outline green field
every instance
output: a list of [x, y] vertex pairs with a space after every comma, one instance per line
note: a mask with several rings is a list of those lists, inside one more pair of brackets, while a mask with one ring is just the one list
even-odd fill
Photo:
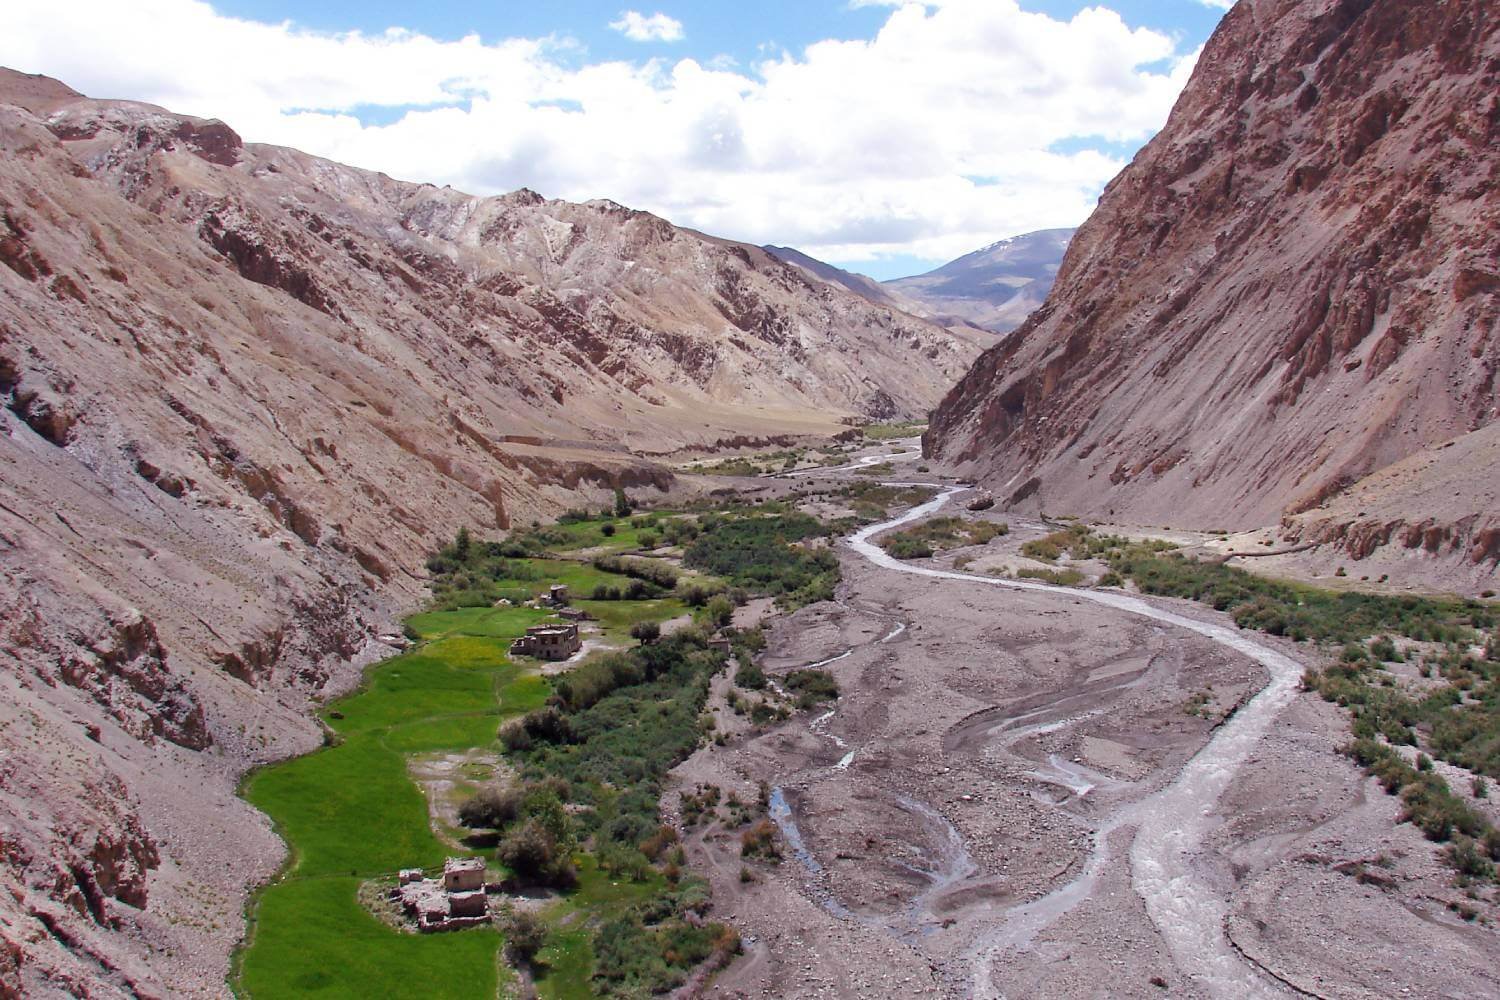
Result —
[[335, 745], [256, 773], [245, 785], [245, 798], [270, 816], [294, 852], [289, 871], [258, 896], [252, 917], [250, 943], [241, 956], [237, 985], [241, 993], [257, 997], [393, 997], [410, 995], [415, 987], [428, 997], [490, 997], [496, 994], [499, 935], [488, 931], [426, 936], [401, 935], [379, 923], [355, 898], [361, 881], [405, 867], [437, 867], [452, 850], [432, 835], [424, 798], [405, 770], [408, 754], [493, 745], [499, 720], [541, 706], [549, 690], [545, 680], [524, 672], [504, 656], [509, 640], [545, 616], [535, 610], [477, 608], [418, 616], [410, 624], [429, 642], [418, 650], [371, 668], [362, 690], [327, 707], [321, 717], [337, 736]]
[[907, 422], [865, 425], [861, 430], [864, 437], [868, 440], [883, 441], [910, 437], [919, 435], [926, 431], [928, 424], [924, 421], [911, 421]]
[[[486, 930], [423, 936], [398, 933], [378, 921], [356, 899], [361, 882], [409, 867], [435, 868], [456, 851], [433, 835], [424, 796], [406, 770], [412, 755], [496, 748], [499, 722], [543, 706], [551, 690], [549, 682], [506, 657], [510, 641], [549, 616], [545, 612], [521, 607], [468, 607], [415, 615], [407, 623], [423, 642], [416, 650], [370, 668], [360, 690], [325, 707], [319, 716], [332, 734], [327, 748], [255, 773], [245, 782], [244, 797], [271, 817], [293, 853], [285, 874], [255, 896], [247, 945], [238, 957], [234, 986], [240, 994], [262, 1000], [286, 997], [403, 997], [415, 991], [432, 998], [496, 997], [503, 969], [500, 934]], [[541, 958], [539, 988], [549, 997], [588, 997], [592, 960], [587, 933], [562, 932]], [[652, 884], [615, 884], [584, 857], [578, 890], [559, 905], [561, 912], [607, 913], [654, 892]], [[628, 580], [577, 561], [515, 559], [537, 578], [495, 581], [541, 592], [551, 583], [564, 583], [583, 596], [599, 583], [618, 585]], [[631, 623], [644, 619], [663, 621], [686, 611], [675, 598], [646, 601], [575, 602], [596, 616], [605, 638], [624, 643]], [[586, 546], [599, 523], [560, 526]], [[632, 546], [634, 530], [623, 521], [611, 545]]]
[[[497, 542], [475, 541], [466, 530], [428, 559], [437, 609], [407, 620], [418, 648], [369, 669], [360, 690], [324, 707], [325, 748], [250, 775], [241, 793], [271, 818], [292, 852], [285, 872], [253, 897], [246, 944], [237, 955], [232, 984], [238, 994], [256, 999], [385, 997], [486, 998], [512, 994], [515, 981], [496, 928], [421, 936], [389, 928], [359, 900], [404, 867], [438, 869], [471, 831], [432, 828], [428, 804], [408, 768], [433, 766], [446, 754], [505, 753], [527, 793], [525, 813], [484, 828], [516, 871], [489, 857], [495, 874], [561, 888], [560, 897], [540, 914], [550, 930], [531, 967], [539, 994], [551, 1000], [649, 994], [681, 983], [698, 963], [739, 949], [733, 929], [700, 920], [707, 906], [707, 883], [681, 871], [682, 856], [661, 839], [657, 803], [664, 775], [704, 739], [700, 717], [711, 677], [726, 661], [708, 642], [713, 627], [699, 625], [640, 645], [627, 636], [632, 623], [670, 619], [688, 611], [678, 596], [598, 602], [588, 597], [600, 583], [620, 592], [635, 580], [579, 560], [547, 555], [602, 543], [615, 552], [632, 548], [642, 528], [616, 518], [613, 536], [604, 536], [601, 521], [571, 521]], [[677, 523], [661, 533], [746, 571], [757, 592], [781, 592], [836, 581], [836, 561], [800, 552], [790, 541], [826, 532], [826, 525], [762, 515], [706, 525]], [[588, 658], [555, 684], [507, 656], [510, 642], [550, 612], [497, 601], [528, 599], [558, 582], [571, 587], [576, 604], [595, 615], [598, 632], [624, 650]], [[454, 793], [471, 805], [510, 780], [494, 775], [494, 757], [464, 759]], [[564, 853], [560, 865], [517, 861], [516, 836]], [[522, 715], [525, 722], [499, 738], [501, 722]]]

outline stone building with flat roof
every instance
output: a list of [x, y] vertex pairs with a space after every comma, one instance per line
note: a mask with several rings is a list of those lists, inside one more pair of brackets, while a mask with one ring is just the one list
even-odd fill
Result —
[[582, 642], [577, 622], [567, 622], [534, 626], [528, 629], [526, 634], [513, 642], [510, 648], [511, 655], [526, 655], [553, 661], [566, 660], [582, 648]]

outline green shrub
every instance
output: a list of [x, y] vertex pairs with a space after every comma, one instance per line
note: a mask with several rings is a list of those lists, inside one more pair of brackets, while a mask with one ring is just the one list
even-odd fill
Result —
[[758, 666], [750, 662], [744, 662], [734, 674], [734, 683], [740, 687], [750, 690], [760, 691], [767, 687], [768, 681], [764, 671]]
[[604, 922], [593, 936], [593, 949], [595, 960], [594, 986], [603, 996], [642, 997], [668, 992], [684, 982], [689, 971], [717, 952], [732, 953], [738, 948], [737, 936], [722, 924], [697, 925], [673, 915], [648, 926], [641, 907], [620, 917]]
[[1463, 876], [1480, 879], [1492, 879], [1495, 875], [1495, 868], [1490, 858], [1473, 839], [1465, 836], [1459, 836], [1445, 849], [1443, 857], [1449, 865]]
[[905, 560], [927, 558], [933, 555], [933, 550], [927, 542], [901, 534], [883, 540], [882, 546], [894, 558]]
[[895, 558], [903, 559], [926, 558], [938, 551], [964, 546], [986, 544], [994, 538], [1008, 533], [1008, 525], [980, 520], [972, 521], [957, 517], [938, 517], [922, 522], [910, 529], [886, 535], [880, 544]]
[[717, 594], [708, 600], [705, 606], [705, 616], [709, 624], [717, 628], [722, 628], [732, 624], [735, 607], [732, 601], [723, 594]]
[[762, 819], [741, 834], [741, 856], [748, 858], [761, 858], [769, 860], [780, 860], [782, 856], [776, 825], [768, 819]]
[[785, 682], [787, 688], [798, 695], [797, 704], [799, 708], [806, 709], [826, 701], [838, 699], [839, 689], [836, 681], [832, 674], [824, 670], [809, 670], [805, 669], [792, 672], [787, 675]]
[[565, 851], [540, 819], [532, 818], [514, 828], [503, 837], [497, 850], [497, 858], [508, 867], [522, 884], [564, 888], [576, 884], [577, 874]]
[[1077, 558], [1084, 558], [1087, 554], [1082, 548], [1090, 531], [1085, 525], [1074, 525], [1064, 529], [1055, 531], [1042, 538], [1023, 543], [1021, 553], [1028, 558], [1050, 563], [1056, 562], [1065, 551], [1070, 552]]
[[473, 829], [500, 829], [511, 823], [519, 816], [524, 793], [524, 788], [512, 786], [507, 788], [487, 787], [481, 789], [459, 806], [458, 819], [463, 826]]
[[530, 911], [517, 909], [508, 900], [504, 905], [497, 924], [505, 939], [507, 955], [512, 962], [520, 966], [529, 966], [545, 943], [548, 932], [548, 925], [540, 916]]
[[1017, 571], [1017, 577], [1036, 579], [1055, 585], [1069, 587], [1076, 586], [1086, 579], [1085, 575], [1076, 569], [1068, 568], [1055, 570], [1030, 568]]

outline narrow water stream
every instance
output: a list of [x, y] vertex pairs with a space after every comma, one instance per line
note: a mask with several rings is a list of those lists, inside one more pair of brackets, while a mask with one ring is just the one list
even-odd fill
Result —
[[[1200, 877], [1191, 860], [1217, 822], [1213, 808], [1274, 719], [1295, 695], [1302, 665], [1235, 630], [1169, 612], [1126, 594], [1065, 588], [1027, 581], [1009, 580], [913, 565], [895, 559], [870, 540], [877, 535], [936, 513], [966, 487], [951, 487], [901, 516], [860, 530], [847, 540], [852, 550], [878, 567], [910, 575], [1046, 593], [1099, 604], [1199, 634], [1265, 666], [1270, 682], [1222, 726], [1167, 787], [1107, 818], [1093, 838], [1093, 850], [1079, 877], [1044, 897], [1006, 912], [998, 925], [982, 935], [973, 953], [973, 993], [982, 999], [1001, 996], [991, 980], [992, 961], [1009, 949], [1026, 947], [1044, 928], [1088, 898], [1110, 858], [1110, 835], [1121, 828], [1135, 828], [1129, 849], [1132, 882], [1180, 971], [1213, 997], [1281, 997], [1282, 991], [1259, 976], [1233, 952], [1222, 932], [1228, 902]], [[893, 487], [931, 484], [887, 483]]]

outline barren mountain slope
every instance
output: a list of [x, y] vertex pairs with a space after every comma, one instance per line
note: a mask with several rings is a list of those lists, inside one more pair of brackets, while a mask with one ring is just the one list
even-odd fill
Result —
[[780, 260], [798, 267], [823, 281], [838, 285], [870, 301], [880, 304], [899, 307], [911, 304], [901, 302], [879, 282], [865, 275], [844, 270], [819, 260], [791, 247], [766, 246], [762, 248]]
[[1074, 230], [1054, 228], [1005, 239], [969, 254], [926, 274], [884, 282], [883, 287], [906, 301], [915, 303], [917, 313], [949, 325], [962, 321], [1003, 334], [1019, 326], [1046, 300]]
[[[1215, 529], [1275, 523], [1284, 511], [1307, 511], [1374, 471], [1496, 421], [1500, 305], [1500, 14], [1486, 1], [1241, 0], [1212, 38], [1166, 127], [1109, 187], [1096, 213], [1075, 236], [1050, 299], [1028, 323], [984, 356], [937, 409], [927, 450], [980, 476], [1005, 496], [1058, 511]], [[1494, 563], [1493, 549], [1474, 542], [1497, 515], [1484, 501], [1500, 473], [1492, 466], [1452, 470], [1449, 481], [1461, 494], [1441, 512], [1450, 546]], [[1457, 448], [1433, 453], [1441, 464], [1471, 451]]]
[[308, 694], [346, 686], [399, 614], [420, 599], [423, 555], [463, 524], [488, 532], [626, 487], [669, 488], [672, 475], [640, 456], [719, 442], [839, 429], [841, 421], [922, 413], [978, 351], [935, 327], [814, 282], [756, 249], [700, 237], [612, 204], [568, 205], [523, 192], [492, 200], [397, 181], [275, 147], [247, 146], [226, 126], [131, 103], [86, 100], [54, 81], [5, 72], [0, 83], [0, 579], [0, 996], [220, 995], [247, 885], [276, 865], [281, 849], [264, 821], [233, 797], [234, 780], [249, 764], [315, 746], [320, 734], [301, 712]]
[[1500, 434], [1499, 421], [1454, 440], [1418, 452], [1367, 477], [1320, 506], [1284, 519], [1281, 534], [1288, 543], [1312, 542], [1326, 548], [1324, 560], [1342, 563], [1341, 555], [1362, 563], [1360, 574], [1410, 577], [1413, 566], [1423, 571], [1431, 588], [1486, 592], [1496, 590], [1496, 568], [1500, 561]]

